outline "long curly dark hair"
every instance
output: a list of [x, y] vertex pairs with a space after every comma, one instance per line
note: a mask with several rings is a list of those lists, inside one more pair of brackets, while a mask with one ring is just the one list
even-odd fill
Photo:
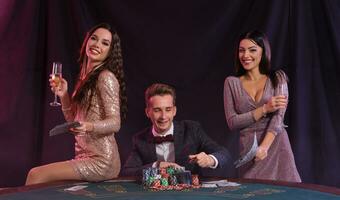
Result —
[[256, 30], [252, 30], [254, 31], [249, 31], [242, 34], [240, 36], [237, 42], [235, 52], [235, 62], [236, 74], [237, 76], [241, 76], [245, 74], [246, 72], [241, 63], [239, 57], [239, 46], [240, 42], [244, 39], [248, 39], [254, 42], [263, 49], [262, 54], [261, 60], [259, 66], [259, 70], [261, 74], [263, 74], [267, 75], [270, 79], [275, 89], [278, 84], [278, 79], [275, 73], [271, 68], [271, 50], [268, 38], [267, 37], [263, 32]]
[[[88, 31], [82, 45], [80, 52], [80, 56], [78, 60], [81, 69], [72, 99], [74, 103], [78, 104], [88, 109], [90, 105], [89, 104], [94, 94], [95, 89], [99, 74], [104, 70], [108, 70], [112, 72], [118, 80], [119, 84], [120, 91], [119, 95], [120, 99], [120, 111], [121, 119], [126, 119], [127, 110], [127, 106], [126, 85], [124, 79], [122, 52], [120, 43], [120, 39], [116, 31], [109, 24], [105, 23], [102, 23], [95, 26]], [[88, 58], [86, 54], [86, 46], [89, 39], [95, 31], [100, 28], [103, 28], [109, 31], [112, 35], [112, 39], [109, 50], [107, 58], [100, 64], [94, 67], [91, 73], [86, 72], [86, 67]], [[98, 67], [99, 65], [103, 66]], [[90, 93], [90, 95], [86, 94]]]

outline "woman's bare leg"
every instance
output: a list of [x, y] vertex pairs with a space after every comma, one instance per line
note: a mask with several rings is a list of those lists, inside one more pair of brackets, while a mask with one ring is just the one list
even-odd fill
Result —
[[68, 161], [64, 161], [62, 162], [58, 162], [32, 168], [27, 175], [26, 184], [27, 185], [56, 181], [65, 180], [81, 180], [80, 176], [78, 174], [73, 168], [70, 162]]

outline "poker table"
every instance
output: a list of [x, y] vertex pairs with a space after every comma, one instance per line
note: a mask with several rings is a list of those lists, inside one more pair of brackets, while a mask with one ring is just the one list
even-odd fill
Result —
[[[131, 178], [120, 178], [98, 183], [78, 182], [63, 182], [19, 187], [0, 190], [0, 200], [54, 200], [65, 199], [76, 200], [99, 199], [103, 200], [110, 199], [124, 200], [131, 199], [137, 200], [144, 199], [166, 200], [175, 199], [192, 199], [199, 200], [204, 199], [213, 200], [218, 199], [229, 200], [242, 199], [261, 200], [272, 199], [277, 200], [290, 199], [297, 200], [301, 199], [305, 200], [327, 200], [340, 199], [340, 189], [336, 188], [310, 184], [269, 181], [238, 179], [227, 180], [241, 184], [238, 186], [228, 186], [212, 188], [195, 188], [180, 190], [158, 191], [144, 188], [139, 181]], [[72, 190], [77, 187], [79, 190]]]

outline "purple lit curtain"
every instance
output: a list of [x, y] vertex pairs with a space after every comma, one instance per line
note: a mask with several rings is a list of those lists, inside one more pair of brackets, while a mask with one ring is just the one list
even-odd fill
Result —
[[[115, 26], [118, 31], [122, 41], [129, 105], [128, 117], [117, 136], [123, 163], [131, 149], [131, 138], [133, 134], [150, 124], [144, 114], [144, 101], [143, 94], [146, 87], [155, 82], [161, 82], [173, 85], [177, 90], [178, 95], [177, 104], [178, 110], [176, 119], [190, 119], [199, 121], [210, 136], [220, 144], [226, 146], [236, 159], [238, 155], [238, 132], [230, 132], [226, 124], [223, 105], [223, 84], [225, 77], [234, 74], [233, 66], [235, 42], [241, 32], [252, 29], [260, 29], [268, 34], [272, 48], [272, 64], [275, 69], [282, 68], [290, 78], [290, 101], [285, 120], [288, 125], [288, 132], [298, 168], [304, 182], [336, 186], [340, 187], [340, 176], [338, 172], [340, 165], [340, 78], [340, 2], [336, 0], [265, 0], [261, 1], [249, 0], [221, 0], [209, 1], [197, 0], [179, 1], [85, 0], [81, 1], [75, 0], [47, 1], [43, 0], [2, 0], [0, 7], [0, 128], [0, 186], [18, 186], [24, 183], [28, 170], [34, 166], [72, 158], [74, 150], [72, 135], [48, 136], [48, 131], [56, 125], [64, 122], [60, 108], [49, 107], [49, 102], [53, 100], [53, 96], [48, 85], [48, 78], [54, 61], [63, 62], [63, 75], [69, 82], [72, 91], [78, 70], [77, 60], [81, 43], [87, 29], [100, 22], [107, 22]], [[227, 170], [214, 173], [229, 177], [238, 177], [231, 165]]]

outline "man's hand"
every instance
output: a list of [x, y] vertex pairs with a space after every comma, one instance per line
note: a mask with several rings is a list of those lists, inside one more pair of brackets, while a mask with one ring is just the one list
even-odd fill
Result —
[[203, 168], [212, 167], [215, 165], [215, 160], [210, 156], [203, 152], [201, 152], [201, 153], [193, 155], [189, 155], [189, 158], [191, 162], [195, 162], [196, 163], [201, 167]]
[[159, 163], [159, 168], [167, 168], [168, 167], [181, 168], [181, 166], [175, 163], [162, 161], [160, 162]]

